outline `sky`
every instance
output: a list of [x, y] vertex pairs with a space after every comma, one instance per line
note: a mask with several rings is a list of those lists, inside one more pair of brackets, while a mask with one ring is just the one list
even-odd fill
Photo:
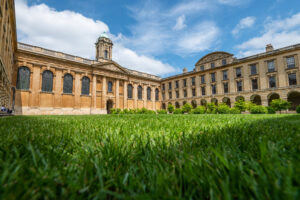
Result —
[[209, 53], [216, 51], [223, 51], [231, 53], [238, 58], [245, 57], [266, 51], [265, 46], [271, 43], [275, 49], [300, 43], [300, 0], [294, 0], [15, 0], [18, 41], [90, 59], [95, 59], [95, 42], [102, 32], [107, 32], [114, 44], [113, 49], [113, 60], [117, 62], [124, 67], [165, 77], [183, 72], [182, 69], [186, 67], [189, 71], [193, 70], [196, 62], [202, 57]]

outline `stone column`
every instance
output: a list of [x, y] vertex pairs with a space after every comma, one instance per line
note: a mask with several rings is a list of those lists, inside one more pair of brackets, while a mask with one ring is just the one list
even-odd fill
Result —
[[137, 87], [138, 87], [136, 83], [134, 83], [133, 86], [133, 93], [134, 107], [135, 109], [138, 108], [137, 97]]
[[106, 93], [107, 95], [106, 87], [107, 89], [106, 84], [106, 77], [103, 77], [102, 80], [102, 108], [105, 109], [106, 109]]
[[145, 84], [143, 87], [144, 91], [143, 93], [144, 95], [143, 94], [144, 107], [147, 108], [147, 87]]
[[74, 108], [79, 108], [81, 107], [80, 104], [81, 87], [80, 74], [76, 73], [75, 76], [75, 84], [74, 91], [75, 103]]
[[32, 82], [31, 87], [32, 85], [31, 102], [30, 106], [35, 107], [39, 107], [39, 99], [41, 87], [40, 81], [41, 77], [41, 67], [39, 66], [33, 66], [33, 67]]
[[61, 107], [61, 102], [62, 94], [61, 96], [62, 90], [62, 83], [63, 85], [62, 78], [62, 71], [58, 70], [55, 71], [55, 75], [54, 92], [54, 96], [55, 94], [54, 101], [54, 107], [58, 108]]
[[96, 75], [93, 75], [93, 79], [92, 94], [92, 108], [96, 109], [96, 91], [97, 77]]
[[196, 96], [197, 98], [200, 97], [201, 92], [200, 83], [200, 76], [196, 76], [195, 78], [196, 90]]
[[116, 94], [115, 92], [116, 96], [115, 94], [116, 100], [116, 108], [120, 108], [119, 99], [120, 101], [119, 96], [119, 80], [116, 80]]
[[128, 82], [126, 81], [124, 81], [124, 96], [123, 94], [124, 100], [124, 109], [128, 108], [128, 104], [127, 97], [128, 94], [127, 93]]
[[151, 96], [152, 104], [152, 108], [154, 111], [156, 107], [155, 103], [156, 105], [155, 100], [156, 100], [155, 97], [155, 87], [152, 87], [152, 92], [151, 90], [152, 94]]

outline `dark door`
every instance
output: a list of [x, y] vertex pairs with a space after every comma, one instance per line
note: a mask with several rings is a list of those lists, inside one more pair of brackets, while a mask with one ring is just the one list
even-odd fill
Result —
[[113, 108], [113, 104], [112, 100], [108, 100], [107, 103], [107, 114], [111, 114], [111, 109]]

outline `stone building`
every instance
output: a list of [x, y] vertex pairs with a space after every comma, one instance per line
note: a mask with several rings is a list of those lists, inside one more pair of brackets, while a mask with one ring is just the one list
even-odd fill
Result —
[[220, 103], [225, 103], [232, 107], [234, 102], [242, 99], [260, 105], [268, 106], [273, 99], [281, 98], [292, 102], [292, 110], [300, 103], [300, 75], [299, 70], [300, 44], [274, 50], [271, 44], [266, 46], [266, 52], [237, 60], [232, 54], [225, 52], [214, 52], [207, 55], [202, 58], [196, 63], [193, 71], [188, 72], [184, 69], [182, 74], [166, 78], [162, 80], [162, 92], [163, 102], [162, 107], [165, 108], [167, 104], [172, 104], [176, 107], [179, 107], [186, 103], [191, 103], [194, 107], [212, 102], [217, 104]]
[[1, 0], [0, 3], [0, 61], [0, 106], [3, 106], [11, 108], [13, 104], [13, 96], [12, 87], [13, 83], [12, 81], [13, 67], [15, 63], [15, 53], [17, 49], [16, 30], [15, 18], [14, 5], [14, 0]]
[[49, 114], [102, 114], [109, 113], [112, 108], [128, 109], [139, 108], [145, 108], [155, 110], [166, 108], [167, 104], [172, 104], [179, 107], [186, 103], [190, 103], [195, 107], [209, 102], [220, 103], [225, 103], [232, 106], [235, 101], [242, 99], [266, 106], [274, 99], [281, 98], [292, 102], [292, 110], [300, 103], [300, 77], [299, 68], [300, 44], [274, 50], [272, 45], [267, 45], [266, 52], [245, 58], [237, 59], [230, 53], [222, 52], [213, 52], [203, 57], [196, 63], [193, 71], [189, 72], [184, 68], [183, 73], [163, 79], [157, 76], [124, 68], [112, 60], [112, 53], [113, 43], [104, 32], [95, 43], [96, 59], [92, 60], [79, 57], [22, 43], [17, 43], [14, 4], [14, 0], [1, 0], [0, 5], [0, 43], [1, 47], [0, 54], [0, 104], [13, 109], [16, 114], [32, 115]]

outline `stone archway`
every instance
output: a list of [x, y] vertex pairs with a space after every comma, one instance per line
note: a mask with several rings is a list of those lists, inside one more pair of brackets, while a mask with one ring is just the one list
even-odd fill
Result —
[[228, 97], [224, 97], [222, 101], [224, 103], [230, 107], [231, 107], [231, 101]]
[[111, 114], [111, 110], [113, 107], [113, 101], [111, 100], [107, 100], [106, 106], [107, 112], [107, 114]]
[[180, 105], [177, 101], [175, 104], [175, 108], [180, 108]]
[[291, 102], [291, 108], [289, 109], [293, 110], [296, 110], [297, 106], [299, 106], [300, 104], [300, 92], [294, 91], [293, 91], [289, 93], [287, 97], [288, 97], [288, 101]]
[[197, 107], [197, 103], [196, 100], [192, 100], [191, 103], [192, 107], [195, 108]]
[[204, 106], [206, 106], [207, 105], [207, 101], [203, 99], [201, 101], [201, 105]]
[[245, 101], [245, 98], [242, 96], [238, 96], [238, 98], [237, 96], [235, 100], [238, 101]]
[[268, 105], [271, 106], [271, 104], [272, 100], [279, 99], [280, 99], [280, 95], [276, 93], [272, 93], [268, 95]]
[[211, 103], [215, 103], [213, 104], [218, 105], [218, 100], [216, 98], [212, 98], [214, 99], [211, 99]]
[[259, 95], [252, 95], [250, 98], [251, 102], [257, 105], [262, 105], [261, 96]]
[[165, 110], [166, 108], [166, 104], [164, 102], [162, 105], [162, 109]]

